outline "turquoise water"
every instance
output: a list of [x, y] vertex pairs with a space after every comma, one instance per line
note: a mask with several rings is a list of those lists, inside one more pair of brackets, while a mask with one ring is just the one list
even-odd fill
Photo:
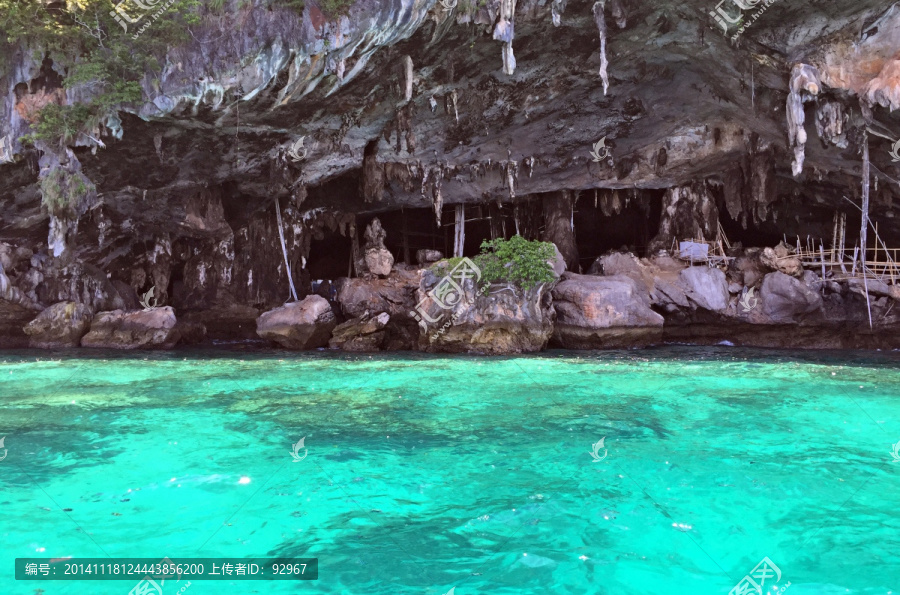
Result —
[[[9, 455], [0, 464], [0, 594], [127, 595], [136, 582], [24, 582], [11, 578], [14, 557], [319, 557], [319, 580], [311, 583], [192, 581], [188, 595], [261, 593], [398, 594], [548, 594], [727, 593], [766, 556], [783, 574], [776, 586], [795, 594], [900, 594], [900, 463], [892, 463], [892, 444], [900, 442], [900, 358], [895, 354], [806, 354], [726, 348], [668, 348], [628, 352], [554, 352], [518, 358], [438, 357], [415, 354], [360, 356], [325, 353], [182, 352], [142, 354], [10, 352], [0, 355], [0, 432]], [[291, 446], [305, 436], [306, 459], [293, 463]], [[599, 458], [595, 463], [591, 446], [606, 437]]]

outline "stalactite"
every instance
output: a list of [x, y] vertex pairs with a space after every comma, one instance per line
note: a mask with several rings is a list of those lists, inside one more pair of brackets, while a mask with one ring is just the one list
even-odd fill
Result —
[[406, 55], [404, 59], [405, 87], [405, 103], [411, 101], [413, 92], [413, 61], [410, 56]]
[[551, 5], [551, 9], [552, 21], [554, 26], [559, 27], [561, 23], [561, 15], [565, 9], [567, 0], [554, 0]]
[[450, 95], [450, 98], [454, 112], [455, 118], [456, 123], [459, 123], [459, 119], [457, 103], [458, 99], [457, 91], [453, 90]]
[[848, 140], [846, 134], [846, 127], [849, 121], [849, 115], [845, 112], [843, 104], [837, 101], [829, 101], [825, 102], [818, 102], [816, 110], [816, 129], [819, 137], [824, 141], [829, 142], [840, 148], [844, 149], [848, 147]]
[[602, 80], [604, 91], [605, 96], [608, 90], [609, 85], [607, 69], [608, 67], [608, 62], [606, 54], [607, 34], [607, 28], [605, 18], [604, 9], [606, 0], [600, 0], [593, 5], [593, 13], [595, 22], [598, 28], [601, 45], [601, 64], [599, 74]]
[[516, 196], [515, 189], [515, 185], [518, 174], [518, 162], [510, 160], [505, 164], [505, 169], [508, 191], [509, 200], [514, 200]]
[[611, 0], [611, 14], [616, 23], [617, 27], [620, 29], [624, 29], [627, 24], [627, 15], [625, 6], [621, 0]]
[[19, 305], [27, 309], [35, 311], [40, 311], [43, 309], [40, 305], [33, 301], [24, 293], [18, 288], [14, 286], [5, 274], [2, 263], [0, 263], [0, 299]]
[[805, 145], [807, 137], [804, 127], [805, 117], [803, 103], [814, 101], [821, 87], [818, 70], [812, 66], [804, 64], [795, 64], [792, 69], [790, 80], [790, 91], [788, 95], [786, 109], [789, 140], [789, 145], [794, 149], [794, 159], [792, 163], [792, 174], [797, 177], [802, 171], [805, 157]]
[[440, 228], [443, 203], [442, 188], [442, 181], [440, 175], [435, 181], [433, 188], [433, 202], [436, 218], [437, 227]]
[[512, 43], [514, 38], [514, 24], [516, 4], [516, 0], [500, 0], [500, 16], [493, 33], [493, 40], [504, 41], [503, 52], [503, 64], [504, 72], [508, 75], [514, 74], [516, 66]]

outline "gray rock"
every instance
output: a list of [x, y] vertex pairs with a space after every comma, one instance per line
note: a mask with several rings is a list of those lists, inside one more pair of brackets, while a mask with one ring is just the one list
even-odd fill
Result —
[[672, 305], [684, 308], [690, 308], [690, 303], [684, 289], [680, 283], [671, 282], [660, 278], [655, 279], [655, 287], [653, 299], [653, 304], [665, 306]]
[[443, 259], [443, 253], [437, 250], [429, 249], [419, 249], [416, 253], [416, 257], [417, 261], [420, 266], [428, 266]]
[[418, 349], [429, 352], [504, 354], [540, 351], [547, 345], [552, 334], [555, 315], [550, 294], [550, 285], [542, 284], [528, 290], [498, 285], [491, 286], [487, 295], [477, 290], [472, 278], [464, 282], [464, 295], [459, 299], [453, 298], [452, 308], [444, 309], [427, 293], [441, 281], [432, 275], [424, 275], [418, 293], [417, 308], [421, 315]]
[[289, 349], [303, 350], [326, 346], [336, 325], [336, 318], [328, 301], [317, 295], [309, 295], [302, 301], [290, 303], [262, 314], [257, 320], [257, 334], [262, 338], [271, 340]]
[[394, 259], [390, 251], [385, 248], [370, 248], [365, 251], [365, 265], [369, 272], [383, 278], [389, 276], [391, 272], [394, 263]]
[[850, 291], [856, 293], [865, 297], [866, 293], [866, 285], [870, 296], [889, 297], [893, 296], [890, 286], [876, 279], [870, 279], [864, 280], [860, 278], [850, 278], [848, 281], [848, 287]]
[[552, 293], [557, 316], [553, 334], [554, 343], [567, 348], [586, 349], [645, 343], [661, 339], [664, 318], [650, 308], [650, 296], [642, 284], [626, 275], [603, 276], [577, 275], [567, 272]]
[[552, 267], [554, 271], [554, 275], [558, 278], [566, 271], [566, 264], [564, 256], [556, 245], [557, 244], [553, 244], [555, 251], [555, 255], [554, 259], [548, 262]]
[[84, 336], [90, 329], [93, 314], [88, 306], [74, 302], [59, 302], [45, 309], [32, 321], [24, 327], [24, 331], [29, 337], [29, 347], [49, 349], [68, 347], [77, 347]]
[[330, 347], [356, 352], [369, 352], [381, 350], [386, 334], [385, 329], [390, 319], [390, 315], [385, 312], [373, 317], [366, 316], [355, 318], [336, 327], [329, 343]]
[[765, 248], [760, 256], [761, 263], [772, 270], [782, 272], [791, 276], [798, 277], [802, 275], [803, 271], [802, 264], [799, 258], [791, 256], [791, 249], [782, 242], [774, 248]]
[[822, 296], [816, 291], [810, 288], [798, 279], [780, 272], [774, 272], [766, 275], [763, 281], [760, 296], [764, 313], [776, 322], [798, 322], [800, 318], [821, 309], [823, 305]]
[[728, 285], [725, 274], [717, 268], [711, 268], [707, 266], [694, 266], [681, 271], [680, 276], [682, 282], [687, 289], [687, 296], [700, 307], [712, 311], [722, 311], [727, 308], [729, 301]]
[[97, 313], [93, 319], [89, 331], [81, 340], [81, 346], [86, 347], [128, 350], [141, 348], [148, 349], [171, 349], [178, 343], [180, 336], [174, 311], [170, 306], [148, 310], [126, 312], [122, 310]]

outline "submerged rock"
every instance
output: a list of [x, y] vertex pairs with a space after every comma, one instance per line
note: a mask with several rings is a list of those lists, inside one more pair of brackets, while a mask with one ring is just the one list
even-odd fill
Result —
[[553, 305], [557, 315], [552, 341], [563, 348], [586, 349], [631, 346], [651, 343], [661, 339], [664, 317], [650, 308], [650, 297], [645, 287], [637, 281], [625, 275], [603, 276], [594, 276], [565, 273], [561, 281], [553, 290]]
[[147, 310], [127, 312], [120, 310], [99, 313], [94, 317], [89, 331], [81, 340], [81, 346], [86, 347], [117, 349], [172, 349], [180, 340], [180, 333], [176, 326], [177, 322], [174, 310], [169, 306]]
[[75, 302], [68, 301], [56, 303], [44, 310], [32, 321], [24, 327], [24, 331], [29, 337], [29, 347], [50, 349], [68, 347], [77, 347], [84, 336], [90, 330], [93, 313], [89, 307]]
[[257, 320], [257, 333], [261, 338], [271, 340], [286, 348], [299, 350], [312, 349], [326, 346], [336, 325], [336, 318], [328, 301], [317, 295], [310, 295], [301, 301], [290, 303], [262, 314]]
[[385, 329], [391, 317], [385, 312], [372, 317], [366, 316], [355, 318], [337, 326], [334, 330], [332, 338], [329, 342], [329, 346], [333, 348], [339, 348], [345, 351], [362, 352], [372, 352], [381, 350], [387, 334]]

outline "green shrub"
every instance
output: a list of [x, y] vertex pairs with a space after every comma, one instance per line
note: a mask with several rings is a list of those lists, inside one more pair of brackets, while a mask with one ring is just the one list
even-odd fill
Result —
[[539, 284], [553, 282], [555, 278], [551, 263], [555, 257], [555, 250], [552, 243], [527, 240], [517, 234], [508, 240], [500, 238], [490, 241], [484, 241], [481, 246], [481, 253], [473, 260], [481, 270], [482, 275], [481, 280], [482, 284], [501, 282], [510, 283], [524, 289], [530, 289]]
[[[483, 242], [481, 246], [481, 253], [472, 259], [481, 272], [480, 288], [484, 289], [491, 283], [509, 283], [524, 289], [530, 289], [541, 283], [549, 283], [556, 280], [551, 263], [555, 258], [555, 250], [552, 243], [526, 240], [517, 234], [508, 240], [502, 238]], [[446, 275], [462, 261], [462, 257], [454, 257], [436, 262], [429, 269], [438, 277]]]

